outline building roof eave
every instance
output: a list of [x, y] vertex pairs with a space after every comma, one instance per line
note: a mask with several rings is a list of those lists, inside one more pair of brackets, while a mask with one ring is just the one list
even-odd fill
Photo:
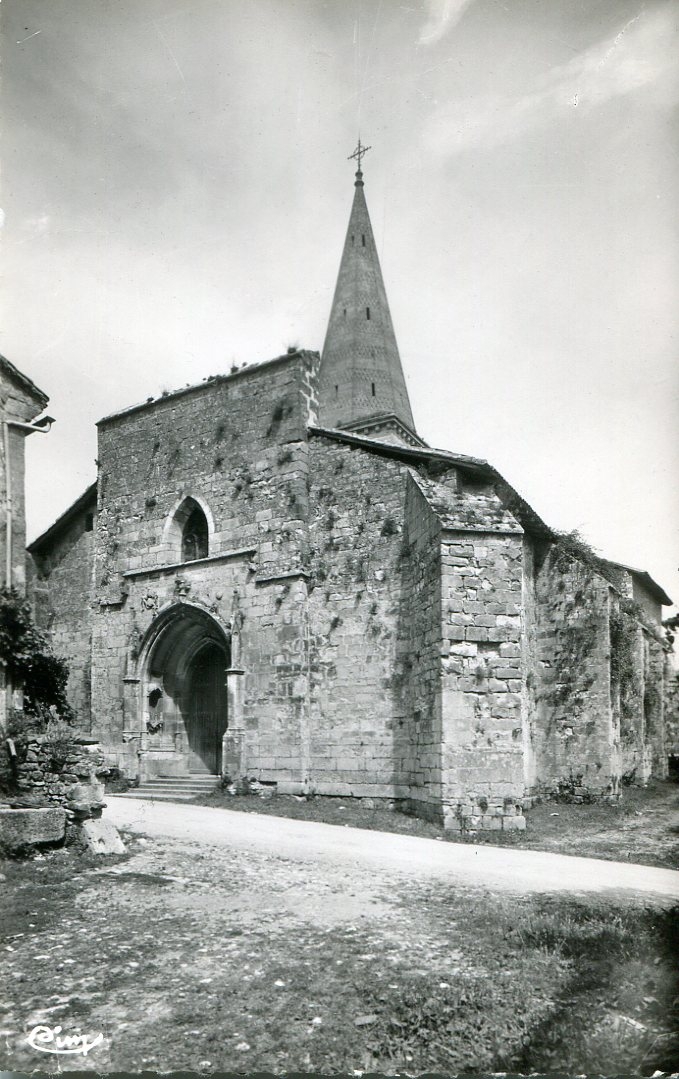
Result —
[[485, 480], [498, 486], [507, 500], [510, 511], [514, 512], [525, 531], [544, 539], [555, 540], [556, 534], [504, 479], [498, 471], [485, 460], [438, 449], [407, 447], [352, 433], [342, 429], [311, 426], [307, 429], [311, 436], [323, 437], [348, 444], [383, 456], [400, 459], [405, 463], [422, 462], [439, 462], [458, 469], [472, 477]]
[[653, 597], [658, 602], [663, 606], [671, 606], [674, 602], [667, 594], [663, 588], [653, 579], [647, 571], [610, 559], [604, 559], [613, 566], [627, 571], [634, 577], [638, 579]]
[[25, 393], [39, 404], [41, 410], [46, 406], [49, 401], [49, 397], [34, 383], [13, 364], [7, 358], [0, 354], [0, 369], [4, 371], [7, 376], [23, 389]]
[[97, 427], [103, 427], [111, 423], [129, 416], [173, 401], [179, 398], [205, 390], [210, 387], [250, 376], [256, 376], [262, 371], [277, 365], [307, 357], [318, 360], [318, 352], [301, 348], [292, 350], [276, 357], [256, 363], [248, 363], [234, 371], [207, 377], [200, 382], [191, 384], [173, 391], [165, 392], [156, 397], [150, 397], [144, 402], [140, 402], [105, 416], [95, 423]]
[[96, 508], [97, 490], [97, 482], [95, 481], [56, 519], [50, 527], [27, 546], [27, 551], [33, 555], [37, 554], [62, 532], [77, 516], [81, 512], [90, 506]]

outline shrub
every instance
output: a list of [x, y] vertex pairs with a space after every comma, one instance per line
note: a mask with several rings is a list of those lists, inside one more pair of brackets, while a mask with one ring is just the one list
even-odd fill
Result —
[[66, 697], [66, 686], [68, 678], [68, 669], [64, 661], [54, 655], [47, 637], [34, 625], [28, 603], [13, 589], [2, 589], [0, 593], [0, 657], [6, 664], [8, 676], [13, 683], [23, 685], [24, 703], [24, 714], [34, 720], [34, 726], [43, 727], [53, 718], [55, 712], [65, 721], [72, 722], [75, 717]]

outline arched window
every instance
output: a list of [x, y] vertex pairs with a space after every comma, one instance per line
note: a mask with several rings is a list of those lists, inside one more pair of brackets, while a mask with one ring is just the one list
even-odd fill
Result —
[[162, 560], [169, 565], [195, 561], [209, 556], [215, 528], [210, 506], [202, 498], [186, 495], [177, 502], [166, 519], [162, 537]]
[[195, 502], [184, 524], [182, 532], [182, 561], [186, 562], [208, 557], [208, 538], [209, 532], [207, 520], [202, 508]]

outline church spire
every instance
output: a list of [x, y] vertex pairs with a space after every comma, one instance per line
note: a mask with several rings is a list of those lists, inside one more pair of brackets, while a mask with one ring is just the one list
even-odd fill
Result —
[[409, 444], [423, 445], [414, 431], [414, 423], [363, 189], [362, 158], [370, 147], [364, 147], [360, 141], [350, 159], [356, 159], [355, 192], [321, 361], [319, 400], [319, 422], [326, 427], [341, 427], [391, 441], [395, 440]]

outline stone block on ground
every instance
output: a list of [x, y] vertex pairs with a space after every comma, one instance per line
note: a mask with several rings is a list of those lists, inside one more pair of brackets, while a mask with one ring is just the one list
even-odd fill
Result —
[[526, 818], [522, 816], [506, 816], [502, 818], [502, 824], [503, 830], [526, 830]]
[[116, 828], [111, 822], [100, 819], [90, 819], [83, 822], [80, 827], [80, 833], [88, 848], [92, 853], [101, 854], [120, 854], [125, 853], [125, 847]]
[[53, 808], [28, 808], [0, 810], [0, 842], [10, 849], [15, 849], [24, 845], [34, 845], [62, 841], [65, 835], [66, 813], [64, 809], [57, 807]]

